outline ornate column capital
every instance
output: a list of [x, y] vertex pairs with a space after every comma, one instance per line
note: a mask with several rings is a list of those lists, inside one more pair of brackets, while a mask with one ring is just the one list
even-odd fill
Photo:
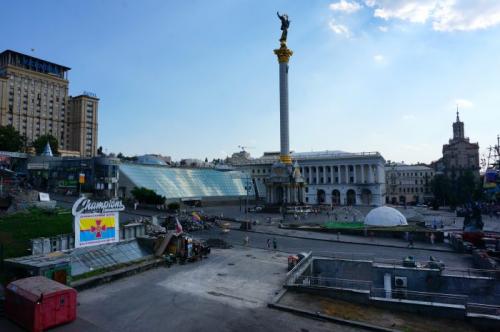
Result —
[[287, 48], [287, 47], [286, 43], [282, 42], [280, 47], [279, 49], [275, 49], [274, 52], [277, 55], [279, 64], [280, 63], [288, 63], [290, 58], [293, 54], [293, 51]]

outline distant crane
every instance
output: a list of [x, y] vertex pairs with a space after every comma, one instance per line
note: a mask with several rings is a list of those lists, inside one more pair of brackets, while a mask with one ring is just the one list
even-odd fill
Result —
[[247, 148], [248, 149], [252, 149], [255, 147], [248, 146], [238, 145], [238, 148], [242, 150], [241, 151], [245, 152]]
[[500, 169], [500, 135], [497, 135], [497, 144], [494, 146], [489, 146], [487, 149], [487, 153], [483, 154], [482, 158], [481, 159], [481, 165], [484, 171], [488, 170], [489, 169]]

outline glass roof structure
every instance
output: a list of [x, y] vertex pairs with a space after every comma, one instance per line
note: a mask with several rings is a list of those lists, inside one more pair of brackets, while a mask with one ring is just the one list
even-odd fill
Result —
[[164, 196], [168, 199], [176, 199], [228, 197], [233, 197], [246, 196], [247, 192], [245, 188], [248, 183], [249, 195], [254, 195], [254, 192], [250, 177], [242, 171], [220, 171], [212, 169], [196, 169], [174, 168], [150, 165], [130, 164], [119, 164], [120, 177], [125, 176], [136, 187], [144, 187], [153, 190], [158, 194]]
[[71, 273], [73, 277], [93, 270], [110, 267], [118, 264], [127, 263], [143, 259], [152, 254], [138, 244], [136, 239], [129, 241], [121, 241], [116, 243], [83, 248], [76, 248], [70, 253], [71, 261]]

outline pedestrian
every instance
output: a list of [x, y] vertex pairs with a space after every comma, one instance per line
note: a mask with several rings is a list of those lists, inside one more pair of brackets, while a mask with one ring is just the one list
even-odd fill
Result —
[[277, 248], [277, 242], [276, 238], [273, 238], [272, 243], [273, 241], [273, 249], [276, 250]]
[[134, 210], [137, 210], [137, 208], [139, 204], [139, 203], [136, 199], [134, 202]]
[[433, 231], [430, 236], [430, 241], [433, 246], [435, 242], [435, 235]]
[[340, 241], [340, 232], [338, 232], [337, 235], [337, 241]]
[[269, 250], [271, 247], [271, 239], [268, 238], [267, 241], [267, 246]]
[[407, 247], [409, 248], [413, 248], [414, 247], [413, 242], [413, 234], [410, 232], [408, 235], [408, 242], [409, 242]]
[[245, 246], [248, 246], [249, 242], [249, 237], [247, 236], [249, 235], [245, 236], [244, 241]]

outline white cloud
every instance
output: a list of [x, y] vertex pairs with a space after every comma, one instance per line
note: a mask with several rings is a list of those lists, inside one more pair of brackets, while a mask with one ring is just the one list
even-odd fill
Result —
[[329, 28], [335, 33], [339, 35], [343, 35], [347, 37], [351, 36], [350, 35], [350, 31], [348, 27], [344, 25], [335, 23], [334, 19], [329, 22]]
[[500, 1], [496, 0], [471, 1], [469, 0], [401, 0], [397, 1], [391, 0], [365, 0], [366, 5], [374, 9], [374, 16], [386, 20], [397, 19], [414, 23], [423, 23], [430, 22], [434, 30], [439, 31], [469, 31], [488, 28], [500, 24]]
[[454, 103], [456, 105], [460, 108], [471, 108], [475, 105], [472, 102], [466, 99], [456, 99]]
[[379, 26], [378, 29], [382, 32], [386, 32], [388, 31], [388, 27], [386, 26]]
[[383, 55], [379, 54], [376, 55], [375, 54], [373, 58], [375, 62], [380, 62], [378, 63], [384, 62], [385, 58]]
[[338, 1], [340, 2], [330, 4], [329, 7], [332, 11], [336, 11], [348, 13], [353, 13], [361, 9], [361, 5], [358, 3], [354, 1], [350, 2], [345, 0]]

